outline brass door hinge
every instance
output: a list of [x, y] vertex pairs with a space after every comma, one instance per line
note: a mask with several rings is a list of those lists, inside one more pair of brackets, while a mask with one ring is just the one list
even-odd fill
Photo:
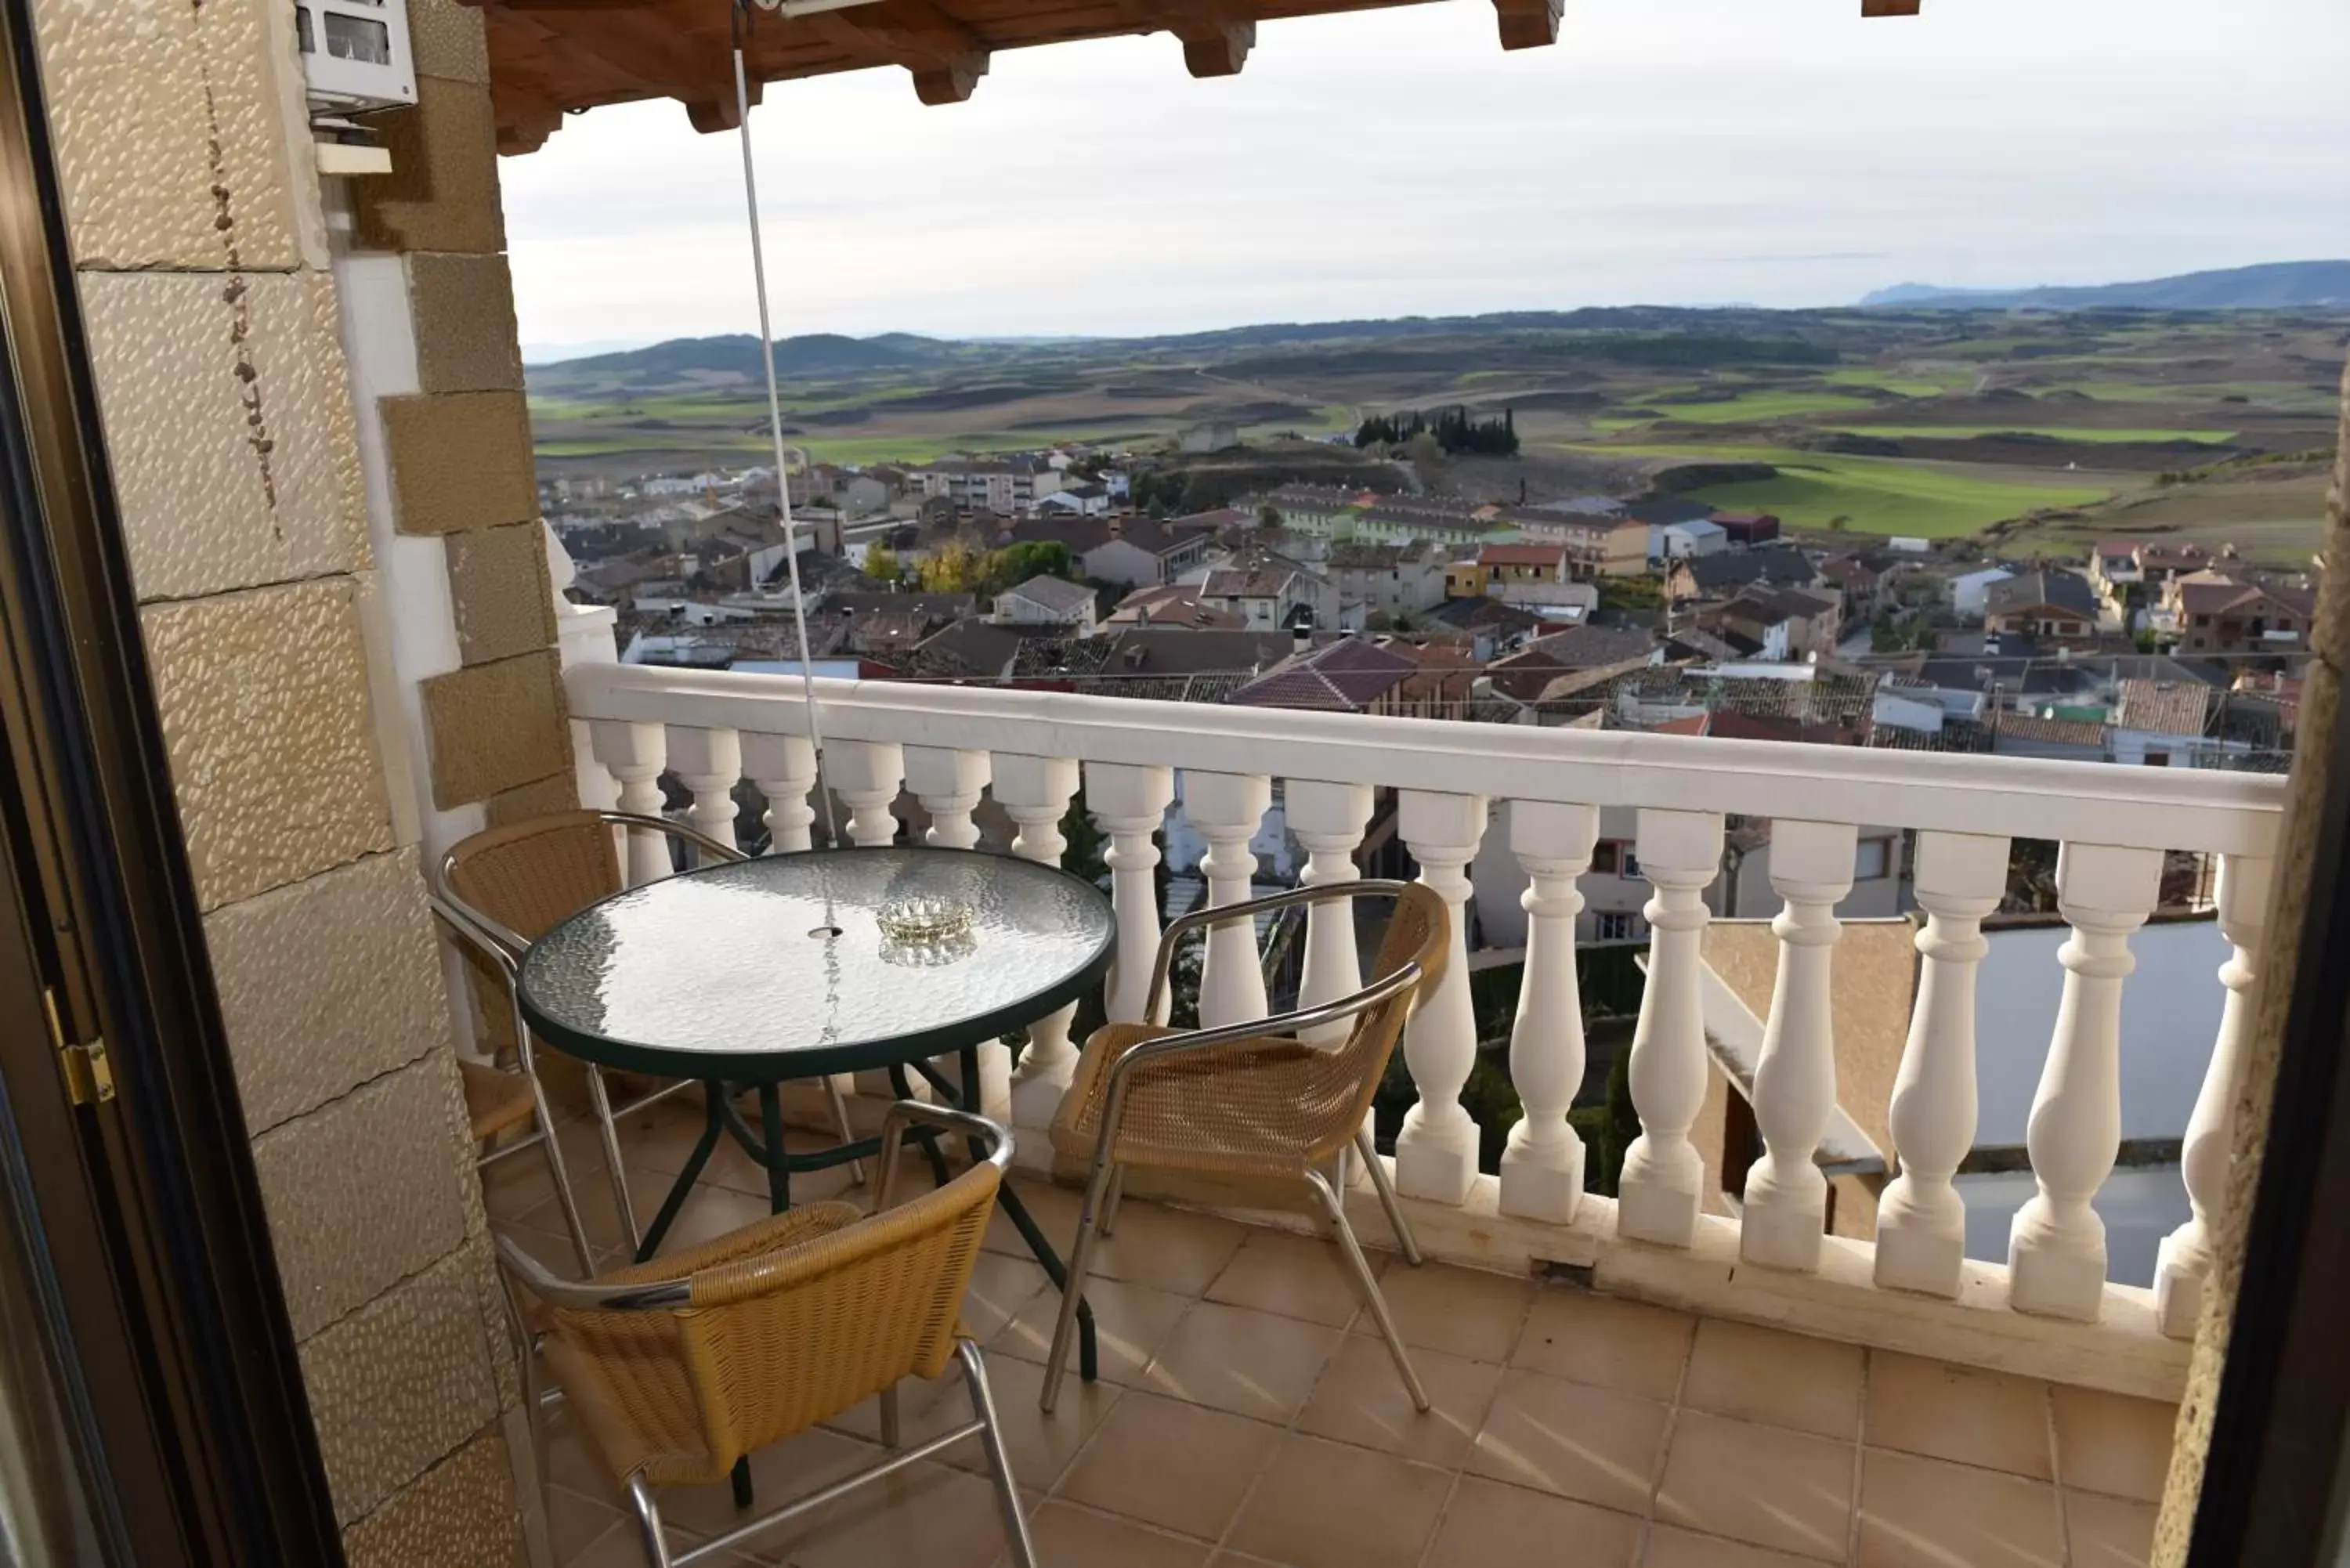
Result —
[[95, 1035], [86, 1043], [69, 1042], [58, 1012], [54, 990], [45, 990], [43, 1001], [48, 1025], [70, 1097], [78, 1106], [107, 1103], [115, 1097], [115, 1085], [103, 1037]]

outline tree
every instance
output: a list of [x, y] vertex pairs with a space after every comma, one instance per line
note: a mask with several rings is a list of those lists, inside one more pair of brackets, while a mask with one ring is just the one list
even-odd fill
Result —
[[984, 562], [983, 587], [989, 593], [997, 593], [1041, 575], [1076, 580], [1073, 562], [1066, 545], [1059, 541], [1025, 541], [1011, 545], [990, 555]]
[[1830, 532], [1843, 533], [1850, 527], [1853, 519], [1847, 514], [1838, 514], [1828, 520], [1827, 526]]
[[918, 583], [924, 591], [935, 593], [961, 593], [976, 591], [983, 566], [983, 560], [962, 540], [951, 540], [921, 562], [918, 568]]
[[863, 570], [868, 576], [886, 583], [895, 585], [900, 580], [902, 567], [896, 552], [886, 545], [877, 544], [868, 546], [864, 557]]
[[1284, 520], [1282, 513], [1269, 502], [1261, 505], [1258, 512], [1258, 522], [1260, 526], [1267, 528], [1278, 528], [1284, 526]]

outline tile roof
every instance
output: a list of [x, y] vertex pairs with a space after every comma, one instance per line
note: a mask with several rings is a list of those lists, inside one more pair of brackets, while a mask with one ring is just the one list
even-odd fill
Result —
[[2125, 680], [2118, 684], [2119, 698], [2112, 722], [2116, 728], [2185, 736], [2199, 736], [2205, 733], [2213, 689], [2199, 681], [2160, 681], [2147, 680]]
[[2101, 749], [2106, 742], [2107, 725], [2095, 721], [2050, 718], [1998, 711], [1991, 727], [1996, 735]]
[[1479, 564], [1487, 566], [1530, 566], [1559, 569], [1566, 555], [1565, 546], [1556, 545], [1523, 544], [1488, 544], [1480, 548], [1477, 559]]
[[1701, 592], [1718, 592], [1761, 581], [1800, 587], [1817, 581], [1817, 571], [1806, 556], [1791, 545], [1689, 557], [1676, 564], [1687, 573]]
[[1403, 653], [1356, 638], [1345, 638], [1285, 660], [1232, 693], [1227, 701], [1249, 705], [1347, 711], [1361, 711], [1420, 670], [1418, 661]]
[[1239, 615], [1202, 604], [1197, 587], [1179, 585], [1159, 585], [1135, 590], [1118, 602], [1107, 618], [1110, 625], [1145, 625], [1189, 628], [1200, 629], [1240, 629], [1246, 624]]
[[1062, 614], [1073, 613], [1091, 603], [1095, 596], [1092, 587], [1063, 578], [1041, 574], [1013, 587], [1006, 592]]
[[2038, 569], [1991, 585], [1986, 593], [1986, 612], [1995, 615], [2043, 605], [2094, 618], [2099, 610], [2095, 593], [2085, 578], [2068, 571]]

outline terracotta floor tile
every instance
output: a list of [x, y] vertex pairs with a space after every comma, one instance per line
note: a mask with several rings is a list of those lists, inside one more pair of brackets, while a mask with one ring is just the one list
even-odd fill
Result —
[[[1256, 1229], [1216, 1216], [1139, 1200], [1122, 1205], [1116, 1233], [1097, 1244], [1095, 1266], [1103, 1276], [1189, 1295], [1203, 1295]], [[1066, 1231], [1048, 1231], [1066, 1257], [1068, 1239], [1075, 1234], [1075, 1205]]]
[[1231, 1414], [1131, 1390], [1118, 1400], [1060, 1486], [1061, 1494], [1074, 1501], [1195, 1538], [1219, 1540], [1282, 1436], [1279, 1428]]
[[1548, 1563], [1572, 1563], [1577, 1568], [1631, 1568], [1639, 1542], [1640, 1521], [1633, 1516], [1474, 1476], [1461, 1476], [1423, 1563], [1423, 1568], [1495, 1568]]
[[1538, 1290], [1511, 1365], [1581, 1383], [1635, 1393], [1651, 1399], [1670, 1400], [1677, 1395], [1696, 1322], [1687, 1314], [1621, 1299], [1551, 1285]]
[[1156, 1392], [1264, 1420], [1286, 1423], [1295, 1417], [1311, 1395], [1325, 1366], [1345, 1338], [1339, 1329], [1213, 1302], [1202, 1302], [1193, 1306], [1167, 1339], [1140, 1382]]
[[2158, 1510], [2154, 1503], [2073, 1491], [2067, 1488], [2063, 1499], [2072, 1568], [2144, 1568], [2149, 1560]]
[[1466, 1468], [1473, 1473], [1635, 1514], [1645, 1514], [1665, 1432], [1668, 1407], [1636, 1396], [1551, 1377], [1520, 1368], [1503, 1372], [1496, 1399]]
[[559, 1568], [585, 1553], [588, 1548], [622, 1521], [622, 1513], [615, 1507], [558, 1487], [549, 1487], [546, 1501], [550, 1548]]
[[1815, 1560], [1661, 1525], [1651, 1525], [1640, 1568], [1811, 1568]]
[[1205, 1293], [1208, 1300], [1310, 1321], [1328, 1326], [1343, 1327], [1355, 1318], [1360, 1301], [1358, 1290], [1336, 1242], [1267, 1230], [1252, 1231]]
[[[1011, 1185], [1042, 1231], [1066, 1262], [1075, 1232], [1081, 1194], [1033, 1176], [1015, 1176]], [[989, 1250], [1026, 1257], [1031, 1255], [1029, 1247], [1007, 1215], [999, 1208], [991, 1217], [983, 1243]]]
[[[1431, 1262], [1416, 1268], [1397, 1260], [1380, 1276], [1381, 1290], [1406, 1344], [1490, 1364], [1506, 1361], [1516, 1345], [1537, 1289], [1532, 1281], [1486, 1271], [1460, 1268]], [[1377, 1325], [1367, 1312], [1355, 1323], [1355, 1333], [1377, 1334]]]
[[1297, 1421], [1299, 1430], [1439, 1466], [1456, 1467], [1463, 1463], [1485, 1418], [1503, 1369], [1429, 1349], [1413, 1349], [1411, 1358], [1432, 1405], [1426, 1414], [1415, 1409], [1384, 1340], [1349, 1335], [1327, 1366]]
[[1859, 1568], [2059, 1568], [2065, 1559], [2054, 1488], [2046, 1483], [1981, 1469], [1873, 1449], [1865, 1452], [1856, 1563]]
[[[1043, 1379], [1042, 1366], [993, 1355], [987, 1359], [990, 1386], [1014, 1477], [1020, 1486], [1044, 1490], [1056, 1485], [1084, 1444], [1095, 1432], [1125, 1390], [1107, 1381], [1087, 1385], [1072, 1374], [1065, 1380], [1055, 1413], [1048, 1417], [1037, 1407]], [[983, 1445], [973, 1442], [948, 1449], [940, 1459], [959, 1468], [983, 1472], [987, 1462]]]
[[764, 1559], [787, 1563], [794, 1568], [988, 1568], [1004, 1546], [1002, 1516], [991, 1484], [978, 1476], [926, 1461], [850, 1493], [817, 1511], [805, 1524], [796, 1521], [779, 1527], [774, 1539], [785, 1544], [779, 1555], [763, 1541], [754, 1550]]
[[2172, 1404], [2062, 1385], [2053, 1388], [2059, 1477], [2064, 1486], [2148, 1502], [2159, 1501], [2168, 1472], [2177, 1413]]
[[1861, 1347], [1718, 1319], [1705, 1319], [1699, 1325], [1680, 1399], [1684, 1407], [1850, 1441], [1858, 1436], [1865, 1353]]
[[1842, 1562], [1850, 1532], [1855, 1448], [1845, 1442], [1684, 1409], [1676, 1417], [1655, 1511], [1659, 1521], [1779, 1551], [1826, 1561]]
[[[1033, 1298], [1049, 1290], [1050, 1281], [1042, 1267], [1028, 1257], [983, 1251], [976, 1262], [959, 1315], [965, 1334], [984, 1344], [1013, 1321]], [[1049, 1293], [1057, 1304], [1058, 1292]]]
[[[747, 1515], [735, 1508], [729, 1484], [723, 1482], [702, 1487], [658, 1489], [655, 1497], [665, 1522], [703, 1537], [723, 1533], [759, 1513], [834, 1482], [881, 1460], [884, 1453], [877, 1447], [821, 1428], [753, 1453], [750, 1465], [754, 1491], [754, 1507]], [[753, 1550], [763, 1552], [772, 1550], [762, 1545]]]
[[2048, 1386], [2036, 1380], [1973, 1369], [1877, 1350], [1870, 1355], [1863, 1439], [1869, 1445], [1989, 1468], [2043, 1480], [2053, 1478], [2048, 1417]]
[[1304, 1568], [1416, 1568], [1452, 1486], [1451, 1472], [1352, 1447], [1292, 1433], [1277, 1448], [1228, 1533], [1227, 1544], [1239, 1551]]
[[[1191, 1298], [1114, 1280], [1097, 1279], [1088, 1283], [1087, 1298], [1096, 1314], [1100, 1377], [1124, 1386], [1135, 1383], [1193, 1303]], [[991, 1355], [1042, 1363], [1048, 1355], [1061, 1300], [1058, 1291], [1047, 1288], [1032, 1296], [1010, 1324], [987, 1343]], [[1068, 1353], [1069, 1381], [1077, 1381], [1078, 1351], [1074, 1334]]]
[[1128, 1521], [1053, 1501], [1036, 1511], [1030, 1519], [1031, 1537], [1040, 1568], [1202, 1568], [1212, 1549], [1204, 1543], [1187, 1541]]

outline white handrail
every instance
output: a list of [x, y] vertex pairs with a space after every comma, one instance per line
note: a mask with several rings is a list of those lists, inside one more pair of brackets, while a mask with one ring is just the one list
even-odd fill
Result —
[[[2264, 857], [2273, 854], [2286, 787], [2276, 775], [1580, 730], [1182, 703], [1014, 689], [820, 679], [815, 683], [836, 738], [1083, 759], [1088, 762], [1246, 772], [1289, 779], [1482, 794], [1499, 798], [1853, 822], [1999, 836]], [[566, 673], [573, 718], [804, 734], [804, 683], [798, 676], [694, 671], [619, 664], [578, 666]]]

